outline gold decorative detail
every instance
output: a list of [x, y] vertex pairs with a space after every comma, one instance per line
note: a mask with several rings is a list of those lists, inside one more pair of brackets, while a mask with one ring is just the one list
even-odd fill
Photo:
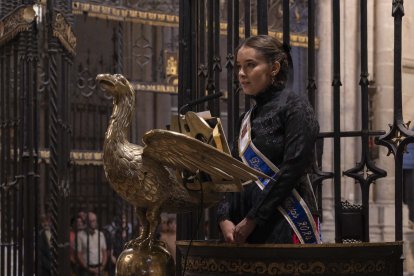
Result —
[[[295, 248], [331, 248], [336, 249], [351, 248], [355, 250], [360, 250], [361, 247], [368, 248], [380, 248], [386, 246], [391, 250], [395, 247], [401, 247], [404, 243], [400, 241], [392, 242], [365, 242], [356, 244], [354, 243], [350, 244], [334, 243], [312, 244], [254, 244], [244, 244], [240, 245], [236, 244], [231, 244], [214, 241], [210, 242], [202, 241], [193, 241], [190, 246], [201, 248], [206, 247], [210, 248], [214, 248], [214, 250], [222, 250], [230, 247], [245, 248], [261, 248], [266, 249]], [[185, 247], [189, 245], [189, 241], [184, 240], [180, 240], [175, 243], [179, 246], [183, 246]]]
[[[183, 115], [176, 115], [172, 117], [170, 128], [173, 131], [179, 132], [189, 137], [196, 138], [208, 144], [229, 155], [231, 155], [229, 147], [222, 126], [220, 118], [213, 118], [208, 110], [200, 113], [195, 113], [190, 111]], [[227, 180], [210, 175], [211, 180], [210, 189], [217, 192], [240, 192], [242, 189], [242, 184], [237, 179]], [[190, 181], [187, 181], [187, 187], [194, 190], [199, 190], [202, 188], [199, 182], [194, 182], [188, 183]], [[182, 183], [184, 180], [181, 176], [177, 176]], [[214, 126], [215, 127], [210, 126], [209, 122]]]
[[[402, 265], [401, 255], [403, 250], [403, 242], [370, 242], [354, 244], [331, 243], [317, 244], [235, 244], [212, 241], [187, 241], [176, 241], [178, 250], [181, 254], [180, 265], [184, 266], [187, 257], [186, 270], [189, 275], [305, 275], [368, 275], [374, 276], [383, 275], [394, 275]], [[186, 258], [186, 252], [190, 244], [192, 249]], [[357, 257], [354, 252], [360, 252]]]
[[[97, 4], [84, 3], [76, 1], [72, 3], [72, 9], [74, 14], [81, 14], [86, 12], [88, 16], [93, 17], [118, 21], [126, 21], [150, 25], [168, 27], [178, 27], [179, 22], [179, 18], [177, 15], [153, 12], [139, 11], [122, 7], [113, 7]], [[290, 40], [292, 46], [303, 47], [308, 48], [308, 37], [300, 34], [291, 33]], [[223, 22], [220, 25], [220, 35], [227, 35], [227, 23]], [[282, 39], [283, 37], [283, 33], [269, 30], [269, 35]], [[244, 39], [244, 27], [239, 28], [240, 37]], [[256, 36], [258, 32], [257, 28], [252, 28], [251, 33]], [[319, 38], [315, 38], [315, 48], [319, 48]]]
[[133, 111], [135, 107], [135, 90], [123, 75], [102, 74], [97, 76], [97, 80], [103, 89], [113, 96], [114, 107], [105, 137], [103, 151], [104, 170], [107, 178], [113, 189], [124, 199], [135, 206], [138, 216], [143, 227], [138, 238], [131, 241], [125, 246], [129, 248], [136, 247], [151, 248], [155, 243], [155, 233], [160, 221], [160, 215], [161, 211], [172, 212], [184, 212], [198, 209], [203, 195], [202, 203], [207, 207], [217, 203], [220, 198], [219, 194], [212, 189], [208, 182], [204, 185], [202, 190], [189, 190], [177, 179], [176, 174], [189, 176], [185, 178], [196, 183], [200, 183], [206, 180], [205, 174], [226, 180], [240, 180], [244, 182], [255, 179], [259, 176], [264, 177], [261, 173], [254, 170], [228, 155], [198, 140], [176, 132], [156, 129], [145, 133], [143, 139], [144, 147], [130, 143], [127, 139]]
[[168, 85], [156, 83], [148, 83], [132, 82], [131, 84], [135, 91], [142, 92], [154, 92], [168, 94], [178, 94], [178, 86], [176, 85]]
[[131, 9], [116, 7], [112, 7], [98, 4], [94, 4], [78, 2], [73, 1], [72, 6], [72, 10], [74, 14], [88, 13], [88, 16], [119, 21], [128, 21], [138, 23], [160, 26], [177, 27], [179, 21], [178, 16], [170, 14], [158, 13], [153, 12], [139, 11]]
[[[71, 151], [70, 156], [71, 162], [72, 162], [76, 165], [80, 166], [85, 165], [93, 165], [100, 166], [103, 164], [102, 161], [102, 152], [98, 152], [76, 151]], [[50, 151], [48, 150], [40, 150], [39, 153], [40, 161], [47, 163], [51, 162], [50, 161]]]
[[[357, 260], [329, 261], [279, 261], [271, 262], [250, 260], [211, 258], [189, 256], [187, 259], [186, 271], [191, 272], [218, 274], [223, 274], [264, 275], [332, 275], [336, 274], [341, 275], [361, 275], [377, 275], [374, 273], [379, 273], [383, 275], [391, 270], [390, 264], [383, 260]], [[184, 257], [181, 264], [184, 268]]]
[[175, 268], [174, 261], [171, 255], [167, 250], [164, 245], [160, 243], [155, 246], [150, 250], [147, 248], [140, 247], [127, 249], [122, 252], [118, 258], [116, 265], [116, 275], [119, 276], [142, 275], [150, 275], [175, 276]]
[[167, 76], [171, 76], [171, 75], [175, 76], [178, 75], [177, 72], [177, 60], [172, 56], [170, 56], [167, 61]]
[[12, 39], [21, 32], [28, 30], [34, 21], [36, 16], [33, 6], [24, 6], [15, 9], [14, 11], [4, 17], [0, 22], [0, 46], [4, 45], [4, 44]]
[[59, 39], [59, 40], [66, 49], [69, 52], [73, 55], [75, 55], [76, 42], [76, 38], [71, 26], [69, 24], [61, 13], [57, 13], [53, 24], [53, 35]]
[[166, 51], [165, 54], [166, 73], [167, 81], [169, 84], [178, 85], [178, 54], [176, 53]]

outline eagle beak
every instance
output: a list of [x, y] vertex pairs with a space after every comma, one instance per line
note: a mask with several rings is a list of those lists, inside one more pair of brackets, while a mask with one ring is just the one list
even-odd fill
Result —
[[103, 88], [106, 90], [107, 90], [111, 91], [115, 86], [116, 81], [113, 75], [107, 74], [99, 74], [96, 78], [96, 80], [101, 86]]

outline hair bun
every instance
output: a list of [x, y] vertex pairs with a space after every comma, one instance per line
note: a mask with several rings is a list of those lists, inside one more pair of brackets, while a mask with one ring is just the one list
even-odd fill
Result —
[[283, 48], [286, 53], [286, 54], [290, 54], [291, 48], [291, 46], [287, 43], [283, 42]]

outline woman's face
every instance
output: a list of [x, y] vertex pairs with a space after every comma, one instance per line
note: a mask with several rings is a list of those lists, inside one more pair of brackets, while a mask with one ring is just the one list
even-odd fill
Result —
[[272, 74], [275, 75], [278, 73], [280, 66], [278, 62], [275, 62], [275, 64], [270, 64], [260, 52], [253, 48], [243, 46], [239, 50], [237, 54], [237, 58], [238, 78], [241, 85], [244, 94], [254, 96], [261, 92], [269, 86], [272, 82]]

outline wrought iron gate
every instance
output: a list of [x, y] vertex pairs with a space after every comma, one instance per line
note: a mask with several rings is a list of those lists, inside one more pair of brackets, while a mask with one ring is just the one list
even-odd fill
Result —
[[[204, 0], [202, 1], [180, 1], [180, 61], [179, 106], [198, 98], [220, 92], [225, 92], [227, 96], [225, 102], [218, 99], [209, 101], [206, 106], [202, 105], [195, 106], [193, 110], [202, 110], [209, 109], [214, 116], [221, 116], [227, 128], [227, 137], [229, 141], [233, 141], [239, 116], [241, 112], [250, 108], [249, 98], [242, 97], [240, 91], [234, 68], [235, 62], [234, 50], [242, 39], [253, 34], [270, 34], [284, 40], [287, 44], [297, 46], [292, 49], [292, 54], [296, 68], [295, 77], [303, 81], [294, 82], [294, 90], [303, 91], [307, 88], [304, 79], [307, 69], [300, 64], [307, 52], [305, 46], [310, 53], [314, 53], [315, 45], [315, 35], [313, 41], [302, 34], [307, 31], [307, 23], [308, 15], [305, 11], [305, 1], [295, 1], [290, 8], [288, 2], [276, 1], [224, 1]], [[208, 217], [204, 218], [197, 214], [190, 216], [179, 216], [178, 231], [177, 239], [204, 238], [218, 238], [218, 230], [214, 222], [215, 218], [214, 209], [210, 209]], [[314, 58], [309, 64], [309, 92], [312, 103], [314, 101], [315, 82], [314, 77]], [[300, 20], [290, 28], [289, 21], [290, 13], [300, 15]], [[204, 229], [204, 223], [196, 223], [201, 220], [211, 221], [209, 230]], [[289, 31], [291, 29], [298, 32], [290, 38]], [[268, 21], [268, 14], [273, 14], [272, 19]]]
[[[38, 199], [35, 195], [38, 188], [38, 176], [39, 172], [37, 160], [39, 135], [35, 132], [37, 121], [34, 119], [38, 116], [37, 97], [35, 92], [37, 88], [36, 71], [37, 62], [36, 31], [34, 27], [35, 14], [33, 10], [26, 6], [22, 6], [18, 1], [11, 1], [6, 4], [1, 2], [0, 11], [2, 22], [2, 34], [0, 38], [0, 59], [1, 123], [0, 131], [1, 139], [1, 177], [0, 200], [1, 204], [0, 255], [0, 274], [5, 275], [10, 274], [21, 275], [23, 266], [30, 272], [35, 272], [34, 256], [35, 252], [31, 250], [36, 241], [32, 232], [38, 228], [36, 215], [34, 211]], [[28, 253], [23, 257], [23, 250]], [[14, 36], [21, 31], [20, 35]]]
[[[131, 234], [138, 225], [132, 208], [117, 197], [106, 181], [102, 168], [102, 142], [112, 108], [112, 100], [95, 86], [95, 76], [99, 73], [123, 73], [132, 81], [139, 91], [136, 117], [131, 128], [131, 141], [138, 143], [145, 131], [154, 128], [164, 128], [169, 122], [171, 114], [159, 111], [173, 108], [172, 94], [176, 93], [176, 51], [175, 42], [178, 38], [178, 18], [171, 12], [179, 9], [175, 1], [139, 3], [132, 1], [35, 1], [0, 1], [0, 86], [1, 90], [0, 135], [1, 144], [0, 195], [1, 210], [0, 215], [0, 275], [41, 275], [45, 273], [67, 275], [71, 274], [70, 249], [74, 242], [70, 240], [71, 218], [75, 219], [79, 211], [97, 213], [101, 230], [112, 223], [119, 227], [122, 215], [126, 215]], [[51, 252], [42, 249], [46, 240], [43, 236], [45, 226], [51, 230]], [[147, 15], [156, 13], [157, 21]], [[153, 109], [148, 109], [148, 104], [152, 104]]]
[[[389, 132], [375, 130], [371, 129], [369, 121], [369, 104], [368, 51], [367, 0], [360, 1], [360, 80], [360, 100], [361, 128], [351, 131], [342, 131], [340, 121], [340, 88], [341, 84], [340, 35], [340, 0], [332, 0], [333, 42], [333, 131], [320, 133], [316, 150], [317, 154], [314, 166], [313, 185], [318, 194], [319, 205], [321, 208], [321, 187], [326, 179], [333, 179], [335, 212], [335, 239], [337, 243], [369, 241], [369, 187], [379, 178], [386, 176], [386, 171], [376, 166], [372, 157], [370, 145], [375, 139], [379, 145], [386, 146], [395, 157], [396, 176], [395, 181], [395, 225], [396, 233], [395, 240], [402, 241], [402, 155], [407, 144], [413, 141], [413, 133], [402, 119], [401, 70], [401, 21], [404, 14], [403, 1], [389, 1], [395, 21], [394, 54], [394, 120]], [[260, 0], [254, 1], [217, 1], [213, 0], [197, 1], [181, 0], [180, 5], [180, 68], [179, 105], [208, 94], [218, 93], [222, 89], [228, 89], [227, 110], [228, 125], [228, 137], [231, 142], [234, 137], [235, 127], [240, 113], [250, 107], [249, 101], [240, 97], [238, 83], [234, 70], [234, 49], [244, 37], [256, 34], [272, 34], [295, 48], [293, 38], [298, 36], [294, 32], [298, 27], [293, 18], [299, 9], [307, 20], [304, 40], [307, 45], [307, 78], [306, 82], [307, 96], [314, 107], [317, 93], [315, 77], [315, 41], [318, 42], [315, 33], [315, 6], [318, 1], [291, 1], [287, 0], [275, 1]], [[341, 172], [341, 141], [348, 137], [357, 137], [360, 142], [360, 161], [352, 168]], [[352, 178], [358, 183], [361, 189], [362, 201], [360, 205], [341, 201], [342, 175]], [[333, 139], [334, 155], [334, 163], [333, 172], [323, 171], [323, 141], [328, 138]], [[195, 237], [194, 218], [184, 218], [180, 220], [178, 239], [204, 238], [203, 233]], [[219, 99], [209, 102], [208, 108], [217, 116], [220, 111]], [[225, 44], [220, 37], [221, 31], [227, 34]], [[213, 222], [210, 233], [217, 233]], [[295, 82], [302, 82], [297, 76], [295, 71]], [[214, 213], [210, 219], [215, 220]], [[271, 23], [274, 19], [278, 24]]]
[[[66, 1], [48, 1], [46, 21], [44, 28], [37, 29], [36, 20], [42, 20], [38, 17], [41, 7], [34, 1], [0, 1], [0, 10], [2, 21], [1, 48], [2, 53], [1, 70], [1, 102], [2, 116], [1, 136], [2, 140], [1, 155], [2, 172], [0, 177], [2, 185], [1, 194], [1, 218], [2, 222], [1, 237], [1, 275], [29, 275], [38, 274], [39, 264], [39, 239], [40, 222], [39, 193], [44, 187], [38, 180], [46, 174], [51, 192], [50, 201], [51, 241], [51, 272], [56, 276], [58, 259], [64, 260], [69, 252], [65, 236], [69, 232], [68, 223], [61, 219], [65, 213], [68, 195], [69, 134], [70, 128], [68, 123], [69, 81], [70, 66], [76, 41], [72, 37], [70, 26], [72, 19], [70, 15], [71, 5]], [[48, 147], [49, 165], [45, 166], [39, 162], [41, 153], [40, 146]], [[49, 128], [45, 133], [39, 133], [39, 127]], [[39, 39], [43, 34], [43, 40]]]

